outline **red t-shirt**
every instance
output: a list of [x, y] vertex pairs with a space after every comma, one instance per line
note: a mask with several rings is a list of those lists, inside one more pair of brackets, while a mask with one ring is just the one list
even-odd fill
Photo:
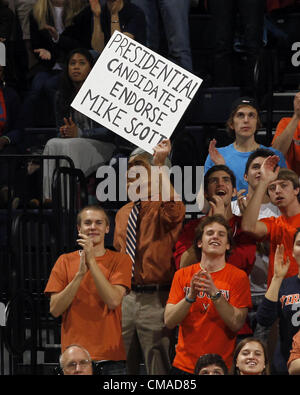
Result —
[[260, 220], [266, 224], [270, 242], [269, 266], [268, 273], [268, 286], [269, 286], [273, 276], [274, 270], [274, 259], [276, 248], [278, 244], [283, 244], [284, 248], [285, 260], [289, 255], [290, 261], [290, 265], [286, 277], [294, 276], [294, 275], [298, 274], [298, 265], [292, 254], [293, 250], [293, 245], [294, 235], [296, 231], [296, 228], [300, 227], [300, 214], [290, 217], [280, 216], [276, 218], [272, 217], [264, 218]]
[[[300, 122], [298, 122], [298, 125], [296, 129], [293, 137], [292, 142], [286, 155], [285, 155], [287, 166], [288, 168], [293, 170], [294, 171], [299, 175], [300, 175]], [[282, 118], [278, 124], [276, 130], [272, 143], [276, 140], [276, 139], [285, 129], [291, 120], [291, 118]]]
[[[106, 304], [101, 300], [96, 288], [95, 283], [89, 270], [82, 280], [78, 290], [70, 306], [62, 315], [61, 340], [62, 353], [66, 347], [71, 344], [79, 344], [88, 350], [93, 360], [125, 360], [126, 356], [122, 338], [121, 317], [121, 305], [113, 310], [109, 310]], [[127, 288], [131, 287], [131, 271], [132, 263], [128, 255], [116, 252], [107, 249], [106, 252], [102, 257], [96, 257], [97, 264], [104, 275], [112, 285], [121, 285]], [[64, 254], [59, 257], [52, 270], [51, 274], [44, 292], [47, 294], [61, 292], [71, 282], [78, 271], [80, 260], [79, 252], [75, 251], [68, 254]]]
[[[179, 327], [178, 342], [176, 348], [176, 355], [172, 364], [177, 368], [188, 372], [193, 373], [196, 362], [199, 356], [208, 353], [217, 353], [222, 356], [229, 369], [231, 367], [234, 348], [235, 348], [236, 334], [229, 329], [217, 312], [213, 303], [208, 295], [204, 293], [199, 293], [195, 302], [191, 305], [189, 313], [181, 323]], [[226, 264], [224, 268], [219, 271], [211, 273], [213, 281], [217, 288], [221, 290], [223, 295], [230, 304], [238, 308], [249, 308], [252, 306], [249, 280], [245, 272], [235, 267], [230, 264]], [[188, 292], [192, 276], [201, 269], [198, 263], [179, 270], [175, 273], [167, 303], [176, 304], [182, 300]]]
[[[228, 222], [232, 229], [234, 244], [234, 246], [227, 262], [245, 271], [249, 275], [255, 262], [256, 256], [256, 240], [241, 230], [241, 221], [242, 217], [234, 215]], [[192, 246], [195, 235], [195, 231], [201, 220], [206, 217], [201, 217], [201, 218], [189, 221], [184, 227], [180, 234], [175, 246], [174, 257], [176, 269], [179, 269], [180, 265], [180, 260], [183, 253]]]

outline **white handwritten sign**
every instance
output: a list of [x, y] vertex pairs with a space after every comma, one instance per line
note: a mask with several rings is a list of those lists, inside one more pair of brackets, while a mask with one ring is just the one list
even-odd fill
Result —
[[196, 76], [119, 32], [114, 32], [71, 105], [77, 110], [134, 144], [152, 154], [153, 148], [162, 140], [170, 137], [179, 121], [203, 81]]

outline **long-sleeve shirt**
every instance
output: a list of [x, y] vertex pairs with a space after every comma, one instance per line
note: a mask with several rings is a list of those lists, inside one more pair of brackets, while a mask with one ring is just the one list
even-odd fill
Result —
[[[136, 284], [171, 284], [172, 279], [175, 271], [175, 265], [172, 256], [174, 247], [182, 227], [182, 223], [185, 213], [185, 205], [180, 201], [171, 201], [167, 202], [157, 201], [142, 201], [137, 226], [135, 265], [134, 279]], [[133, 201], [125, 205], [117, 212], [115, 222], [114, 247], [121, 252], [126, 252], [126, 232], [129, 215], [133, 206]]]

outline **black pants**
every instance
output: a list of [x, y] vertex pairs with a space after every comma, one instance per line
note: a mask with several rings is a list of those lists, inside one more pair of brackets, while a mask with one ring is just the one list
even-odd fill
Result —
[[[209, 0], [209, 6], [213, 19], [216, 35], [215, 59], [214, 76], [216, 86], [231, 86], [240, 85], [245, 86], [253, 84], [253, 72], [255, 63], [262, 47], [263, 37], [264, 12], [265, 6], [265, 0]], [[234, 68], [233, 59], [233, 46], [235, 34], [237, 13], [239, 14], [241, 25], [244, 35], [244, 51], [242, 65], [242, 73], [236, 73]], [[233, 75], [242, 75], [242, 81], [235, 81]]]

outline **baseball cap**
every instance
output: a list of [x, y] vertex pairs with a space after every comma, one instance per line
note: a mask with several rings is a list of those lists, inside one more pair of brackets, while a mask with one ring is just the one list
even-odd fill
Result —
[[259, 111], [258, 104], [254, 98], [248, 97], [244, 96], [246, 97], [241, 97], [235, 100], [232, 104], [231, 109], [231, 113], [235, 111], [238, 107], [238, 106], [243, 105], [247, 105], [251, 106], [257, 110], [258, 113]]

